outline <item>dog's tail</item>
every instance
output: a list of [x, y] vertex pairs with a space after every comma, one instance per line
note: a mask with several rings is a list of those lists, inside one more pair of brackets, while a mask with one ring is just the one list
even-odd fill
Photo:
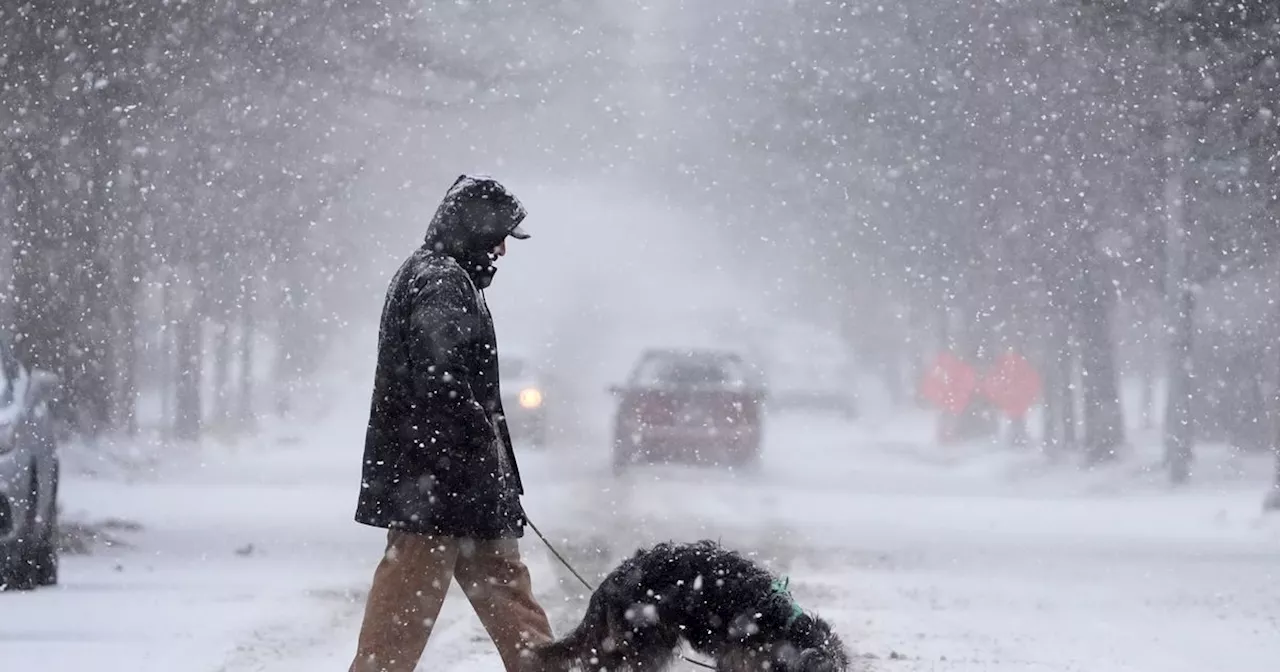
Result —
[[605, 656], [604, 652], [600, 650], [608, 636], [609, 627], [605, 601], [598, 592], [592, 595], [582, 621], [571, 631], [560, 639], [533, 647], [530, 652], [530, 664], [525, 669], [541, 672], [568, 672], [576, 667], [586, 670], [596, 669], [600, 666], [592, 662]]

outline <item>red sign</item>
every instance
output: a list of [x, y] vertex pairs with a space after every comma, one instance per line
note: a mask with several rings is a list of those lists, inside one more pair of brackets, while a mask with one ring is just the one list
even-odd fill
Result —
[[965, 410], [972, 398], [977, 386], [977, 375], [972, 367], [949, 352], [942, 352], [921, 381], [921, 393], [924, 398], [952, 414], [958, 414]]
[[1011, 350], [1004, 354], [986, 374], [981, 383], [982, 393], [1011, 418], [1019, 418], [1026, 414], [1039, 398], [1041, 391], [1041, 379], [1034, 367], [1022, 356]]

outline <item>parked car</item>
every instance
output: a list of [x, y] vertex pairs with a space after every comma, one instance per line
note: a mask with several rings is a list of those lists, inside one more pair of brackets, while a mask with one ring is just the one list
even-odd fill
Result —
[[614, 428], [613, 463], [616, 474], [638, 462], [672, 461], [690, 463], [712, 463], [743, 467], [755, 465], [761, 457], [763, 418], [764, 382], [758, 371], [736, 352], [716, 350], [649, 349], [643, 352], [633, 367], [625, 384], [611, 387], [610, 391], [619, 399]]
[[771, 388], [770, 405], [774, 410], [811, 410], [837, 413], [849, 419], [859, 417], [859, 406], [856, 389], [856, 366], [847, 346], [838, 336], [815, 328], [793, 325], [778, 329], [770, 346], [768, 368]]
[[527, 445], [534, 448], [546, 447], [548, 438], [548, 408], [551, 403], [550, 397], [554, 395], [550, 375], [536, 366], [532, 358], [519, 354], [506, 355], [501, 354], [499, 367], [504, 410], [514, 444], [517, 448]]
[[47, 372], [28, 369], [17, 360], [8, 341], [0, 333], [0, 584], [9, 589], [28, 589], [56, 584], [58, 575], [57, 526], [57, 497], [59, 466], [53, 425], [48, 406], [57, 385], [57, 377]]

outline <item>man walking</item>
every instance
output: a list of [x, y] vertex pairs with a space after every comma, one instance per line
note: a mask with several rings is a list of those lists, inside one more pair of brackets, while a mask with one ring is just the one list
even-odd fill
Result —
[[428, 227], [424, 244], [409, 256], [392, 279], [383, 308], [371, 412], [367, 431], [361, 488], [355, 518], [360, 523], [388, 529], [386, 553], [375, 570], [351, 672], [411, 672], [418, 663], [453, 578], [458, 580], [509, 671], [520, 669], [523, 649], [552, 639], [548, 618], [533, 596], [529, 573], [519, 554], [517, 539], [523, 535], [525, 517], [519, 498], [523, 491], [500, 399], [495, 329], [483, 293], [497, 271], [492, 264], [506, 252], [506, 238], [529, 238], [519, 225], [527, 214], [521, 203], [498, 182], [485, 176], [461, 175], [450, 188]]

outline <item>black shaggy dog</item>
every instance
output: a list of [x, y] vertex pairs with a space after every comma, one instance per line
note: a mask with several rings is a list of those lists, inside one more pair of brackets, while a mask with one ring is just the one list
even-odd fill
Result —
[[695, 650], [714, 659], [720, 672], [767, 670], [771, 672], [845, 672], [850, 661], [842, 643], [823, 619], [803, 612], [793, 601], [785, 586], [761, 566], [709, 540], [689, 544], [665, 543], [641, 550], [610, 573], [591, 597], [583, 621], [562, 639], [533, 648], [529, 669], [565, 672], [571, 669], [651, 672], [669, 667], [683, 638]]

